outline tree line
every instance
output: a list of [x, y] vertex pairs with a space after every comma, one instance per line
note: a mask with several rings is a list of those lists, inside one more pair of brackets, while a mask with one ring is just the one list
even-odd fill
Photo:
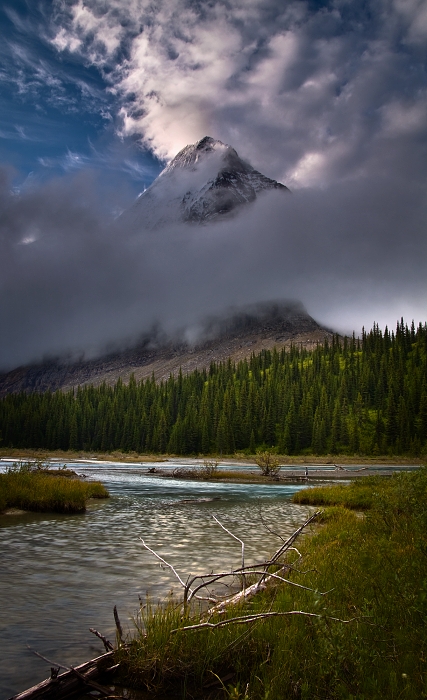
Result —
[[137, 382], [133, 376], [126, 386], [120, 379], [114, 386], [84, 386], [65, 393], [61, 391], [29, 394], [10, 394], [0, 400], [0, 427], [3, 447], [99, 451], [114, 450], [179, 454], [230, 454], [240, 450], [253, 454], [258, 449], [274, 449], [281, 454], [401, 454], [421, 455], [427, 453], [427, 324], [408, 327], [402, 319], [394, 331], [381, 331], [377, 324], [360, 338], [341, 338], [337, 335], [310, 351], [296, 345], [287, 350], [266, 350], [239, 362], [212, 363], [209, 369], [197, 371], [185, 376], [181, 373], [159, 383], [152, 378]]

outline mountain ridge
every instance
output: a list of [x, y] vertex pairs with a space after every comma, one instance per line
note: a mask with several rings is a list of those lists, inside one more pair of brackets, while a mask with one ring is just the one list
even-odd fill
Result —
[[298, 302], [274, 302], [255, 304], [230, 310], [228, 314], [208, 317], [199, 327], [195, 340], [191, 342], [185, 332], [172, 338], [165, 338], [161, 333], [145, 336], [139, 344], [125, 350], [109, 353], [95, 359], [72, 362], [59, 358], [36, 364], [20, 367], [0, 375], [0, 397], [12, 393], [24, 392], [28, 393], [61, 390], [68, 390], [89, 384], [99, 385], [103, 382], [112, 385], [120, 379], [127, 383], [133, 373], [137, 381], [154, 376], [156, 381], [166, 381], [171, 374], [175, 375], [180, 371], [187, 374], [195, 370], [208, 369], [212, 362], [239, 361], [264, 349], [289, 348], [292, 343], [311, 349], [333, 335], [332, 331], [323, 327], [312, 318]]

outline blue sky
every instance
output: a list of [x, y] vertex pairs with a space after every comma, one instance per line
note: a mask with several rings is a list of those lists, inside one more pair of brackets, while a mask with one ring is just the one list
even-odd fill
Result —
[[0, 78], [1, 117], [0, 126], [0, 163], [14, 167], [13, 181], [17, 188], [30, 181], [43, 180], [83, 168], [95, 168], [126, 181], [132, 194], [139, 193], [142, 185], [148, 186], [164, 165], [153, 157], [150, 151], [137, 145], [135, 137], [118, 139], [114, 124], [116, 107], [114, 99], [107, 89], [107, 84], [98, 68], [89, 64], [79, 55], [59, 52], [51, 42], [53, 34], [50, 22], [53, 18], [52, 3], [15, 0], [0, 7], [0, 32], [3, 39], [0, 50], [1, 67]]
[[[0, 9], [0, 321], [4, 339], [0, 348], [0, 368], [62, 352], [95, 354], [110, 344], [129, 342], [157, 322], [171, 330], [231, 304], [252, 303], [270, 298], [299, 298], [318, 320], [344, 333], [405, 318], [425, 322], [427, 305], [427, 235], [427, 2], [421, 0], [156, 0], [5, 0]], [[111, 228], [113, 219], [151, 182], [177, 151], [207, 135], [232, 145], [255, 168], [287, 185], [294, 194], [283, 211], [261, 206], [227, 226], [188, 231], [174, 230], [135, 239], [129, 231]]]

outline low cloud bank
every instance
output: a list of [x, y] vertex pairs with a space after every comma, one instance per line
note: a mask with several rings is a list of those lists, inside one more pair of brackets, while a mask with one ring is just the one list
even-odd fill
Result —
[[177, 226], [149, 232], [131, 230], [109, 220], [95, 176], [84, 172], [73, 178], [64, 178], [18, 195], [12, 194], [5, 172], [2, 176], [0, 190], [0, 369], [5, 370], [49, 356], [95, 356], [110, 348], [128, 346], [157, 324], [169, 335], [185, 326], [193, 337], [203, 318], [228, 308], [273, 299], [299, 299], [315, 319], [339, 331], [359, 332], [363, 324], [369, 328], [374, 321], [394, 326], [399, 317], [425, 321], [427, 241], [425, 235], [427, 204], [423, 188], [394, 174], [349, 180], [324, 190], [304, 188], [285, 198], [278, 193], [267, 194], [232, 218], [204, 226]]

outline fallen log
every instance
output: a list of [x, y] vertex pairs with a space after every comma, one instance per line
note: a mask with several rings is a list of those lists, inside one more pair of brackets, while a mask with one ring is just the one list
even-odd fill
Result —
[[[29, 689], [15, 695], [8, 700], [69, 700], [89, 687], [97, 686], [97, 690], [101, 689], [97, 682], [106, 675], [108, 683], [120, 664], [115, 664], [114, 651], [110, 651], [102, 655], [80, 665], [70, 669], [59, 675], [57, 668], [51, 668], [51, 677], [45, 680]], [[105, 687], [104, 691], [108, 691], [107, 697], [113, 697], [113, 693]]]

